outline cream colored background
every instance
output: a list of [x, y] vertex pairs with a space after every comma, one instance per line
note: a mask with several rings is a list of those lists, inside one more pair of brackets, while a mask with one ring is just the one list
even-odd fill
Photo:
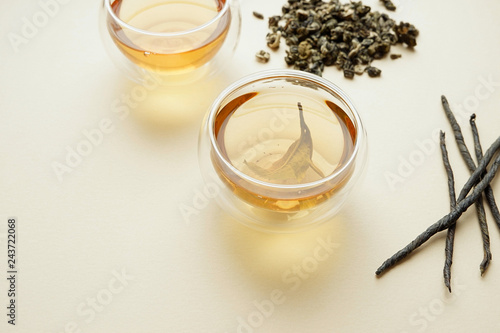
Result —
[[[23, 16], [29, 19], [41, 10], [37, 1], [0, 1], [0, 272], [6, 272], [6, 219], [15, 215], [19, 220], [18, 326], [6, 325], [6, 279], [0, 283], [0, 332], [124, 332], [238, 332], [239, 318], [258, 320], [254, 332], [288, 333], [375, 332], [499, 332], [500, 233], [488, 214], [493, 260], [485, 277], [479, 275], [482, 250], [479, 230], [472, 209], [459, 222], [452, 273], [456, 291], [450, 297], [442, 281], [444, 235], [437, 236], [407, 261], [378, 280], [373, 273], [383, 261], [448, 211], [447, 184], [437, 145], [424, 155], [416, 143], [431, 140], [434, 129], [445, 129], [458, 187], [462, 186], [468, 174], [455, 146], [440, 104], [440, 94], [446, 94], [452, 105], [466, 105], [478, 114], [478, 125], [485, 148], [500, 134], [500, 20], [500, 2], [492, 0], [464, 1], [401, 0], [393, 18], [414, 23], [422, 32], [414, 53], [399, 47], [393, 51], [404, 54], [401, 59], [375, 62], [384, 71], [378, 80], [364, 75], [349, 82], [334, 68], [327, 69], [323, 75], [346, 90], [358, 107], [369, 134], [369, 162], [366, 177], [341, 214], [330, 223], [309, 232], [291, 235], [266, 235], [242, 227], [221, 211], [212, 199], [207, 203], [198, 198], [204, 188], [197, 163], [197, 134], [208, 104], [230, 82], [261, 69], [284, 68], [283, 49], [265, 66], [254, 61], [254, 52], [265, 48], [266, 22], [255, 19], [251, 13], [254, 9], [268, 16], [280, 13], [283, 0], [242, 0], [242, 37], [233, 61], [216, 81], [167, 92], [155, 89], [123, 120], [113, 110], [114, 102], [134, 87], [116, 70], [102, 48], [97, 27], [98, 1], [73, 0], [63, 5], [44, 27], [15, 53], [7, 36], [21, 31]], [[85, 137], [83, 132], [97, 128], [103, 119], [111, 120], [113, 131], [60, 182], [52, 169], [52, 162], [64, 162], [67, 146], [75, 148]], [[259, 323], [254, 301], [267, 304], [274, 289], [284, 292], [271, 314]], [[386, 179], [388, 173], [397, 174], [402, 160], [425, 157], [392, 188]], [[487, 92], [481, 79], [497, 82], [489, 96], [479, 101], [473, 94]], [[107, 303], [92, 316], [87, 303], [96, 297]], [[198, 214], [184, 219], [180, 209], [196, 205]], [[130, 276], [122, 289], [114, 276], [122, 272]], [[320, 249], [320, 244], [331, 241], [335, 246], [331, 254]], [[294, 275], [293, 269], [305, 264], [311, 272]], [[462, 122], [466, 140], [472, 142], [467, 121]], [[384, 10], [378, 0], [366, 2], [375, 10]], [[500, 198], [500, 180], [493, 183], [495, 194]]]

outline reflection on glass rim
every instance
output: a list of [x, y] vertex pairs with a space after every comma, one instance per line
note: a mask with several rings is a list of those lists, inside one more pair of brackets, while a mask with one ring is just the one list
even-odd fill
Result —
[[120, 26], [125, 27], [130, 30], [146, 35], [154, 36], [159, 37], [173, 37], [187, 35], [201, 30], [209, 26], [221, 18], [228, 11], [229, 3], [233, 0], [225, 0], [223, 8], [219, 11], [217, 15], [209, 21], [195, 28], [179, 32], [171, 33], [167, 33], [153, 32], [146, 30], [141, 29], [128, 24], [119, 18], [115, 13], [111, 7], [111, 3], [119, 0], [104, 0], [105, 6], [108, 14], [112, 16], [115, 21], [119, 23]]
[[[207, 118], [211, 146], [215, 151], [219, 160], [223, 162], [226, 167], [241, 178], [253, 183], [270, 188], [291, 189], [304, 189], [321, 185], [332, 180], [345, 171], [346, 169], [351, 167], [360, 149], [360, 145], [364, 143], [364, 127], [354, 105], [348, 96], [337, 86], [331, 82], [323, 78], [313, 74], [296, 70], [269, 70], [252, 74], [237, 81], [225, 89], [216, 99], [210, 108], [208, 119]], [[300, 184], [286, 185], [272, 183], [259, 180], [249, 176], [235, 167], [224, 157], [219, 148], [215, 135], [215, 120], [223, 100], [241, 88], [266, 79], [286, 79], [288, 78], [309, 81], [321, 87], [334, 96], [339, 98], [346, 105], [350, 112], [353, 119], [351, 119], [357, 129], [357, 133], [353, 151], [349, 159], [345, 165], [328, 176], [322, 179], [312, 182]]]

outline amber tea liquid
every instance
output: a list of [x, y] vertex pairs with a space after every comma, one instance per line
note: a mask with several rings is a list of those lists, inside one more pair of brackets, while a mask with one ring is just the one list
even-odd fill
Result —
[[[108, 28], [115, 43], [123, 54], [130, 60], [141, 67], [161, 73], [182, 73], [198, 68], [211, 60], [221, 47], [226, 37], [230, 23], [230, 11], [227, 11], [221, 18], [203, 29], [175, 36], [156, 36], [152, 34], [145, 34], [121, 26], [108, 17]], [[204, 1], [200, 0], [177, 0], [138, 1], [116, 0], [111, 5], [113, 11], [120, 19], [132, 27], [154, 33], [180, 33], [184, 31], [194, 29], [212, 20], [224, 6], [225, 0]]]
[[[250, 178], [241, 177], [224, 164], [217, 156], [213, 155], [212, 160], [219, 176], [236, 195], [251, 205], [273, 211], [284, 212], [295, 212], [314, 207], [328, 199], [347, 182], [353, 172], [353, 165], [347, 165], [353, 154], [356, 140], [356, 129], [352, 121], [342, 108], [332, 101], [314, 99], [305, 95], [279, 92], [262, 94], [255, 92], [242, 95], [228, 102], [218, 113], [215, 120], [215, 137], [222, 156], [235, 168]], [[334, 173], [340, 175], [329, 182], [320, 182]], [[278, 185], [276, 188], [259, 185], [259, 182]], [[296, 188], [297, 185], [308, 184], [318, 182], [318, 185]]]

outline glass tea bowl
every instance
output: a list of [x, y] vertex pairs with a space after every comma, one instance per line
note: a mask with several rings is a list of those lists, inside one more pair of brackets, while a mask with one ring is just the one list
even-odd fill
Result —
[[331, 219], [339, 210], [363, 172], [367, 151], [366, 133], [358, 113], [350, 98], [336, 85], [316, 75], [293, 70], [271, 70], [257, 73], [244, 78], [225, 89], [212, 104], [205, 118], [201, 129], [199, 143], [199, 160], [202, 176], [209, 187], [218, 189], [216, 199], [220, 206], [237, 220], [253, 228], [271, 232], [294, 232], [314, 226]]
[[187, 84], [200, 79], [209, 77], [218, 72], [233, 54], [238, 41], [240, 29], [240, 12], [238, 0], [103, 0], [100, 10], [100, 32], [106, 50], [115, 65], [131, 79], [137, 83], [145, 84], [148, 77], [155, 76], [157, 80], [167, 85]]

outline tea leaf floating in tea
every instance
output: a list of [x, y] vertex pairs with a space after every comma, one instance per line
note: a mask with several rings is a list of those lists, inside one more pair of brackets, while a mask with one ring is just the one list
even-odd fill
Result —
[[310, 131], [304, 119], [302, 104], [298, 101], [297, 105], [299, 110], [300, 126], [301, 131], [300, 138], [293, 142], [284, 155], [267, 169], [261, 167], [254, 163], [245, 161], [244, 162], [250, 169], [261, 177], [284, 180], [294, 178], [300, 182], [304, 179], [307, 170], [310, 168], [322, 178], [326, 177], [323, 173], [312, 161], [313, 145]]

